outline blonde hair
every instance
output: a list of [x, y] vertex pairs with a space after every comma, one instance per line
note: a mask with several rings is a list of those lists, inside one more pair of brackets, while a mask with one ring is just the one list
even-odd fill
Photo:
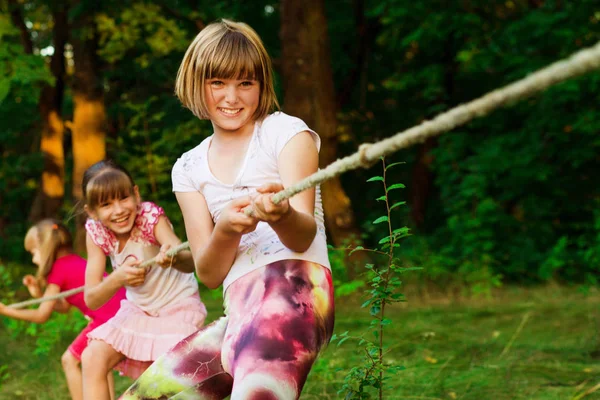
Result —
[[102, 160], [89, 167], [84, 173], [82, 187], [84, 200], [88, 207], [92, 209], [105, 202], [114, 199], [124, 198], [134, 194], [134, 181], [128, 172], [122, 167], [110, 160]]
[[30, 228], [26, 234], [24, 241], [24, 248], [31, 253], [34, 249], [38, 249], [40, 257], [40, 262], [36, 276], [39, 283], [44, 286], [46, 282], [46, 278], [50, 272], [55, 261], [58, 252], [61, 248], [72, 252], [72, 238], [68, 229], [59, 221], [52, 219], [45, 219], [40, 221]]
[[204, 90], [205, 81], [212, 78], [257, 80], [260, 84], [260, 93], [259, 104], [253, 117], [254, 120], [262, 120], [274, 109], [280, 110], [274, 89], [272, 65], [269, 57], [259, 36], [248, 24], [224, 20], [207, 25], [196, 37], [188, 48], [178, 71], [175, 86], [175, 93], [184, 106], [192, 111], [198, 118], [209, 119]]

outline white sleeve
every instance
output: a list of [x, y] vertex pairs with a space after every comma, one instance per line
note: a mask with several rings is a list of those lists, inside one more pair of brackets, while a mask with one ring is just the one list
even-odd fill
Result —
[[310, 132], [316, 145], [318, 150], [320, 150], [321, 141], [317, 133], [308, 127], [308, 126], [304, 121], [299, 118], [287, 115], [283, 113], [278, 113], [273, 115], [272, 115], [265, 125], [265, 129], [268, 140], [267, 142], [273, 144], [273, 155], [277, 160], [281, 152], [287, 143], [297, 134], [304, 131]]
[[171, 175], [172, 183], [172, 192], [194, 192], [198, 190], [193, 183], [189, 176], [186, 172], [184, 166], [184, 159], [186, 156], [185, 153], [182, 157], [177, 160], [172, 169]]

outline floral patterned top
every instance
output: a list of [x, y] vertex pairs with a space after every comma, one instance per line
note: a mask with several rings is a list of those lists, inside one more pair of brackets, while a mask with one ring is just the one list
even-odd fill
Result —
[[[160, 246], [154, 234], [154, 228], [162, 215], [166, 217], [163, 208], [151, 202], [142, 202], [139, 207], [135, 221], [128, 240], [123, 249], [119, 252], [119, 241], [113, 232], [98, 221], [91, 219], [87, 220], [85, 226], [87, 233], [95, 244], [110, 258], [113, 269], [117, 269], [128, 258], [132, 257], [138, 260], [142, 261], [155, 257], [160, 250]], [[143, 285], [136, 287], [126, 286], [127, 299], [135, 304], [143, 310], [150, 313], [156, 312], [161, 308], [181, 299], [198, 294], [198, 286], [193, 273], [185, 273], [173, 268], [162, 268], [155, 264], [150, 267]]]

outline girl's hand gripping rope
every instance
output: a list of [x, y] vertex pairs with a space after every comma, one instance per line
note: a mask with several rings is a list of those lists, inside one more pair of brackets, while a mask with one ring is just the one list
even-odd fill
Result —
[[253, 216], [249, 216], [244, 213], [244, 208], [250, 205], [253, 202], [249, 196], [243, 196], [243, 197], [232, 200], [223, 210], [216, 224], [215, 228], [228, 235], [234, 236], [246, 234], [255, 230], [259, 220]]
[[36, 278], [32, 275], [29, 274], [24, 276], [22, 281], [23, 283], [27, 288], [30, 294], [33, 298], [39, 298], [42, 296], [42, 292], [39, 286], [39, 284]]
[[142, 262], [132, 257], [129, 257], [117, 269], [112, 273], [116, 275], [117, 281], [123, 286], [129, 286], [134, 287], [142, 285], [144, 283], [147, 270], [146, 268], [140, 268], [137, 266]]
[[163, 244], [160, 249], [159, 253], [155, 257], [155, 263], [159, 265], [160, 267], [164, 268], [168, 268], [173, 266], [177, 262], [176, 255], [168, 256], [167, 253], [172, 247], [170, 244]]
[[292, 210], [287, 199], [285, 199], [277, 204], [272, 201], [273, 195], [283, 190], [284, 189], [283, 185], [276, 183], [268, 183], [257, 188], [258, 195], [253, 198], [252, 205], [253, 216], [260, 220], [271, 224], [279, 222], [286, 217], [289, 216]]

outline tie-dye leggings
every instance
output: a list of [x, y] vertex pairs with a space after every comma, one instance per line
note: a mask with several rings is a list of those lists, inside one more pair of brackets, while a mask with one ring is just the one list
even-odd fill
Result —
[[330, 271], [321, 265], [301, 260], [284, 260], [267, 265], [240, 278], [230, 285], [225, 294], [225, 316], [221, 318], [185, 339], [156, 361], [128, 390], [120, 399], [160, 399], [187, 400], [222, 399], [231, 394], [231, 400], [250, 399], [298, 399], [311, 367], [322, 347], [329, 343], [334, 323], [334, 297]]

